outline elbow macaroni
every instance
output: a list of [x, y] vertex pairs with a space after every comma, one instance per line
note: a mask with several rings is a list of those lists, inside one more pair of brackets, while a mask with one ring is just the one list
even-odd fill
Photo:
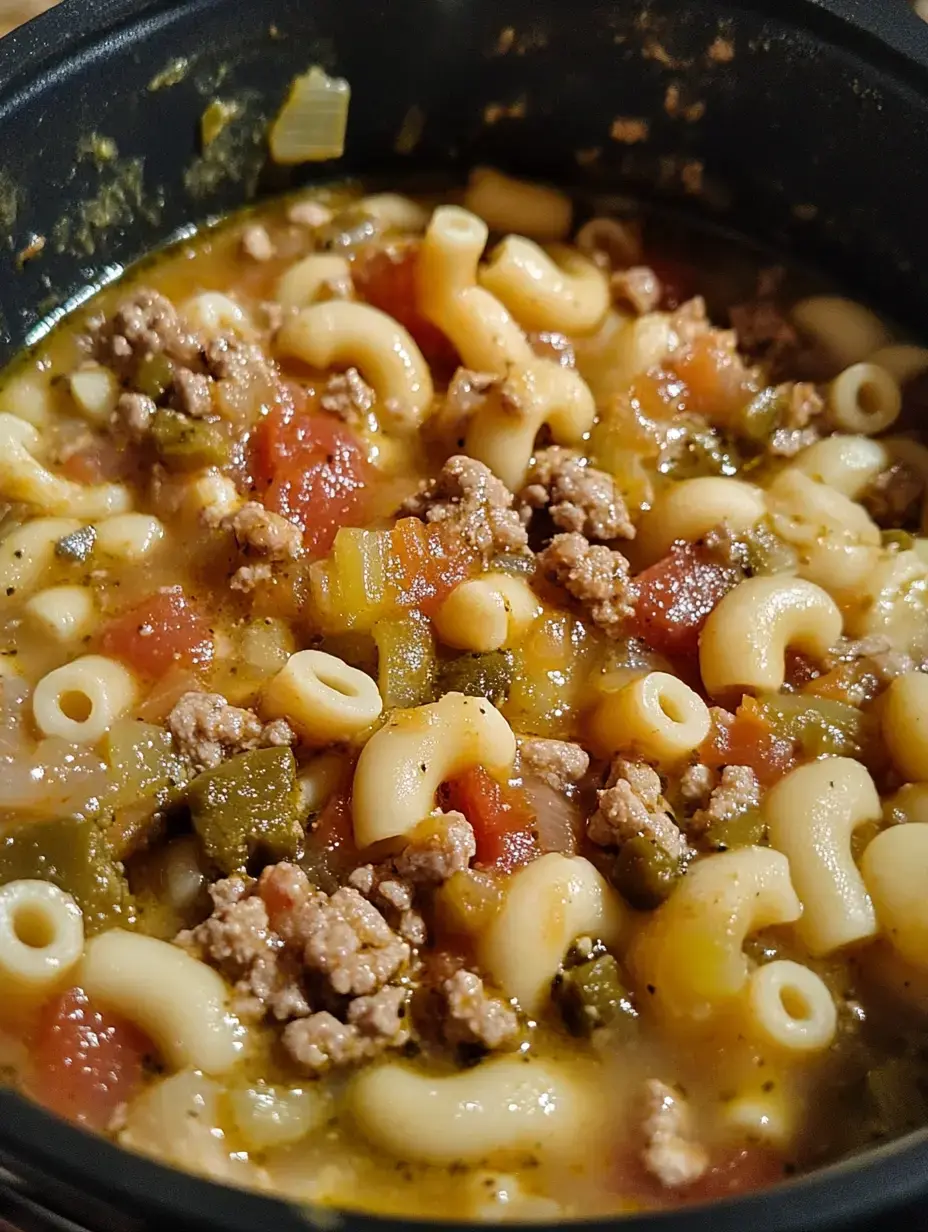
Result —
[[35, 724], [44, 735], [55, 736], [76, 744], [95, 744], [117, 718], [127, 712], [136, 700], [138, 690], [134, 677], [122, 664], [102, 656], [88, 654], [50, 672], [39, 681], [33, 693], [32, 705]]
[[666, 555], [675, 541], [682, 540], [693, 542], [698, 541], [714, 528], [723, 524], [735, 533], [747, 531], [765, 516], [766, 506], [763, 492], [755, 485], [731, 478], [711, 476], [675, 482], [657, 497], [650, 512], [644, 515], [638, 528], [636, 546], [643, 564], [651, 563]]
[[353, 786], [352, 806], [355, 840], [361, 849], [379, 841], [407, 835], [431, 813], [441, 783], [478, 764], [494, 774], [507, 774], [513, 766], [517, 741], [508, 723], [487, 699], [451, 692], [437, 702], [407, 710], [397, 710], [366, 744], [357, 763]]
[[848, 758], [828, 758], [796, 768], [770, 790], [762, 801], [762, 813], [767, 823], [771, 846], [788, 857], [795, 889], [804, 908], [798, 931], [812, 954], [823, 955], [874, 936], [877, 930], [873, 906], [851, 852], [852, 833], [860, 826], [881, 817], [881, 805], [874, 783], [864, 766]]
[[32, 596], [26, 603], [24, 609], [34, 626], [46, 636], [61, 644], [67, 644], [82, 640], [91, 632], [97, 619], [92, 592], [84, 586], [60, 586], [43, 590]]
[[561, 1153], [587, 1131], [591, 1108], [581, 1089], [552, 1063], [523, 1058], [490, 1060], [464, 1072], [442, 1077], [425, 1075], [401, 1064], [390, 1063], [364, 1070], [354, 1078], [349, 1093], [349, 1107], [359, 1128], [375, 1146], [403, 1159], [448, 1166], [453, 1162], [474, 1163], [504, 1151], [528, 1150]]
[[43, 1000], [74, 970], [85, 947], [82, 913], [71, 896], [49, 882], [40, 880], [17, 880], [0, 887], [0, 986], [7, 997]]
[[800, 471], [812, 480], [826, 485], [853, 501], [858, 500], [872, 480], [889, 465], [890, 457], [885, 444], [861, 435], [836, 433], [819, 441], [801, 452], [792, 463], [792, 469]]
[[573, 210], [570, 198], [558, 190], [508, 176], [492, 168], [480, 167], [471, 171], [464, 199], [465, 208], [481, 218], [492, 230], [500, 232], [513, 232], [539, 240], [561, 240], [571, 232]]
[[239, 1060], [241, 1045], [239, 1024], [229, 1012], [226, 984], [215, 971], [172, 944], [142, 934], [116, 929], [96, 935], [87, 945], [80, 975], [81, 984], [91, 998], [134, 1023], [155, 1042], [167, 1062], [175, 1069], [193, 1067], [211, 1075], [224, 1074]]
[[878, 834], [866, 848], [861, 863], [861, 871], [875, 908], [881, 931], [902, 958], [920, 970], [928, 970], [928, 896], [924, 893], [928, 873], [928, 823], [914, 821], [890, 827]]
[[334, 254], [312, 253], [290, 267], [279, 279], [276, 288], [276, 299], [285, 309], [301, 309], [324, 297], [323, 293], [331, 287], [350, 291], [352, 287], [351, 268], [346, 258]]
[[843, 297], [822, 295], [809, 297], [795, 304], [792, 310], [792, 318], [801, 333], [819, 343], [833, 360], [836, 368], [846, 368], [864, 360], [890, 340], [883, 322], [871, 311], [855, 301]]
[[806, 1053], [822, 1051], [830, 1045], [836, 1032], [837, 1013], [834, 1001], [824, 981], [807, 967], [790, 960], [777, 960], [760, 967], [750, 975], [747, 993], [747, 1008], [749, 1027], [763, 1040], [789, 1052]]
[[286, 718], [305, 742], [318, 746], [355, 739], [368, 730], [381, 714], [383, 705], [377, 685], [366, 673], [350, 666], [335, 656], [316, 650], [304, 650], [290, 656], [286, 664], [266, 686], [261, 699], [261, 709], [268, 718]]
[[604, 695], [591, 716], [589, 728], [596, 752], [603, 756], [632, 751], [651, 761], [665, 765], [677, 762], [698, 748], [707, 737], [711, 724], [709, 709], [703, 700], [680, 678], [665, 672], [651, 672], [615, 691]]
[[125, 486], [117, 484], [84, 485], [56, 476], [35, 458], [41, 443], [39, 432], [25, 421], [9, 414], [0, 414], [0, 498], [33, 506], [50, 515], [69, 515], [86, 518], [104, 517], [127, 511], [131, 503], [130, 493]]
[[502, 906], [478, 941], [478, 953], [482, 965], [507, 995], [516, 999], [527, 1014], [535, 1015], [543, 1009], [554, 979], [571, 944], [580, 934], [593, 936], [612, 946], [621, 943], [627, 930], [628, 913], [621, 899], [586, 858], [551, 852], [536, 859], [510, 877]]
[[857, 363], [841, 372], [830, 384], [827, 394], [827, 405], [832, 424], [841, 431], [872, 435], [885, 430], [898, 418], [903, 403], [899, 383], [884, 368], [872, 363]]
[[747, 847], [709, 856], [694, 863], [667, 900], [645, 923], [629, 951], [629, 964], [639, 988], [654, 989], [649, 1001], [666, 1017], [703, 1021], [731, 1004], [745, 991], [750, 973], [743, 947], [747, 935], [775, 924], [793, 923], [803, 911], [790, 877], [790, 864], [781, 853], [761, 847]]
[[542, 611], [542, 606], [525, 579], [501, 572], [488, 572], [476, 578], [460, 583], [446, 598], [433, 618], [436, 634], [443, 644], [459, 649], [483, 653], [514, 645], [523, 637]]
[[305, 307], [285, 322], [277, 336], [277, 347], [283, 354], [295, 356], [317, 369], [355, 365], [375, 391], [381, 408], [394, 418], [398, 427], [409, 429], [418, 427], [428, 414], [434, 396], [430, 370], [418, 347], [406, 329], [383, 312], [366, 304], [334, 300]]
[[928, 782], [928, 675], [921, 672], [910, 672], [893, 679], [885, 695], [882, 712], [882, 732], [892, 762], [904, 779], [919, 782]]
[[34, 588], [55, 559], [55, 548], [60, 539], [80, 529], [82, 524], [77, 520], [61, 518], [39, 518], [13, 530], [0, 543], [0, 606]]
[[517, 235], [510, 235], [495, 249], [489, 262], [478, 271], [478, 282], [505, 306], [523, 329], [537, 331], [556, 330], [572, 336], [594, 333], [605, 317], [611, 301], [608, 283], [602, 271], [590, 261], [568, 248], [554, 247], [547, 252], [531, 241]]
[[821, 658], [837, 640], [843, 627], [840, 609], [824, 590], [807, 580], [775, 577], [755, 577], [742, 582], [722, 598], [707, 620], [700, 639], [699, 650], [700, 671], [706, 690], [712, 698], [740, 692], [763, 692], [780, 690], [785, 678], [785, 656], [787, 648], [795, 648]]

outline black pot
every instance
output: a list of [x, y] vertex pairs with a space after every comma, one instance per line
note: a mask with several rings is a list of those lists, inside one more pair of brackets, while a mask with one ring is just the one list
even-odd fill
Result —
[[[303, 178], [265, 166], [262, 136], [293, 75], [318, 62], [348, 78], [353, 88], [347, 155], [341, 164], [309, 168], [318, 179], [358, 172], [390, 179], [488, 162], [592, 192], [624, 191], [688, 209], [810, 259], [898, 320], [920, 327], [928, 311], [928, 29], [899, 0], [418, 0], [69, 0], [0, 44], [0, 363], [9, 358], [82, 294], [185, 227]], [[4, 1092], [0, 1098], [0, 1211], [22, 1228], [287, 1232], [306, 1228], [306, 1214], [257, 1195], [225, 1189], [129, 1155]], [[928, 1229], [928, 1134], [922, 1133], [746, 1200], [625, 1221], [622, 1232], [810, 1232], [821, 1229]], [[212, 97], [238, 101], [241, 110], [207, 160], [200, 155], [199, 118]], [[648, 140], [628, 145], [609, 137], [615, 117], [648, 118]], [[678, 84], [684, 103], [705, 103], [701, 119], [674, 118], [663, 107], [668, 85]], [[350, 1215], [336, 1222], [400, 1232], [404, 1224]], [[519, 114], [487, 124], [487, 106], [521, 101]], [[730, 62], [706, 54], [717, 36], [736, 49]], [[703, 192], [692, 191], [696, 164], [702, 167]]]

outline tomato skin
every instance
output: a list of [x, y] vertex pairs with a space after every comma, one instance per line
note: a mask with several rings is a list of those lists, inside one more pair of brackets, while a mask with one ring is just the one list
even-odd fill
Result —
[[697, 653], [699, 635], [710, 613], [721, 599], [743, 576], [739, 569], [717, 562], [699, 545], [676, 543], [669, 554], [634, 578], [638, 594], [635, 610], [635, 634], [655, 650], [670, 655], [693, 655]]
[[795, 751], [791, 742], [776, 735], [751, 698], [745, 698], [734, 715], [724, 711], [712, 710], [713, 725], [708, 737], [698, 751], [698, 759], [712, 768], [720, 768], [726, 765], [746, 765], [754, 771], [761, 785], [768, 787], [784, 776], [796, 763]]
[[417, 305], [417, 288], [418, 242], [392, 248], [379, 248], [355, 262], [352, 272], [355, 287], [366, 302], [386, 313], [406, 328], [431, 366], [452, 370], [457, 365], [457, 355], [453, 345], [445, 335], [419, 312]]
[[124, 662], [142, 675], [154, 679], [163, 675], [174, 665], [190, 668], [210, 664], [214, 652], [213, 634], [207, 622], [190, 603], [179, 585], [163, 589], [129, 610], [113, 618], [104, 629], [100, 638], [100, 647], [103, 652]]
[[373, 477], [373, 471], [357, 438], [336, 419], [325, 414], [297, 413], [290, 405], [275, 409], [266, 416], [255, 433], [254, 456], [254, 478], [267, 508], [287, 518], [303, 531], [304, 545], [312, 556], [328, 553], [340, 526], [362, 525], [366, 518], [366, 490]]
[[483, 766], [470, 769], [445, 785], [446, 808], [459, 810], [473, 826], [477, 845], [475, 862], [481, 866], [508, 873], [531, 862], [540, 852], [534, 827], [535, 817], [521, 789], [500, 785]]
[[81, 988], [76, 986], [43, 1006], [32, 1038], [30, 1053], [33, 1071], [28, 1093], [45, 1107], [66, 1119], [99, 1131], [106, 1129], [118, 1107], [138, 1091], [155, 1050], [151, 1040], [133, 1025], [95, 1006]]

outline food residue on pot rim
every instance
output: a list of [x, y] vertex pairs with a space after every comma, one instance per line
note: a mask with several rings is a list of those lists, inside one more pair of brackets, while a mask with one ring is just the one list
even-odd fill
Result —
[[154, 76], [148, 84], [148, 90], [152, 92], [175, 86], [185, 79], [191, 67], [191, 61], [186, 57], [177, 57], [169, 62], [165, 67]]

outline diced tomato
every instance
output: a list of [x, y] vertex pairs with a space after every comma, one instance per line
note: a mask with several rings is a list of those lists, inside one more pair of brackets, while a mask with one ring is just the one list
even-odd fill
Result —
[[82, 484], [93, 485], [118, 480], [124, 474], [125, 456], [111, 441], [99, 440], [72, 454], [62, 462], [60, 469], [62, 474], [69, 479]]
[[687, 655], [697, 653], [699, 634], [708, 616], [721, 599], [743, 577], [739, 569], [714, 560], [704, 548], [691, 544], [675, 544], [669, 555], [642, 572], [635, 580], [638, 593], [635, 609], [635, 634], [655, 650], [672, 655]]
[[475, 557], [460, 538], [448, 529], [437, 525], [428, 525], [415, 518], [405, 518], [398, 521], [390, 533], [390, 579], [395, 590], [397, 606], [417, 610], [428, 616], [432, 616], [450, 591], [473, 572], [476, 567]]
[[100, 646], [103, 652], [123, 661], [142, 675], [154, 679], [160, 677], [176, 664], [189, 669], [211, 663], [214, 648], [212, 631], [204, 617], [192, 606], [179, 585], [162, 590], [110, 621], [105, 627], [100, 638]]
[[713, 725], [708, 737], [698, 751], [699, 760], [714, 768], [730, 765], [744, 765], [753, 769], [762, 785], [769, 786], [785, 775], [796, 763], [795, 751], [791, 741], [778, 737], [752, 698], [745, 698], [734, 715], [729, 715], [725, 712], [713, 711]]
[[696, 339], [673, 358], [673, 368], [685, 382], [689, 391], [687, 410], [706, 416], [713, 422], [724, 422], [741, 410], [761, 387], [758, 378], [747, 369], [735, 348], [726, 341], [727, 335], [721, 331], [710, 331]]
[[535, 827], [535, 817], [526, 797], [520, 789], [501, 785], [482, 767], [475, 767], [446, 784], [444, 794], [449, 809], [455, 809], [464, 814], [474, 828], [477, 846], [476, 864], [508, 873], [528, 863], [540, 854]]
[[327, 415], [299, 413], [288, 406], [275, 409], [262, 421], [255, 435], [254, 456], [254, 478], [266, 506], [299, 526], [303, 532], [304, 544], [312, 555], [321, 556], [329, 550], [340, 526], [362, 525], [366, 518], [366, 490], [374, 475], [359, 440], [336, 419]]
[[400, 247], [375, 250], [355, 263], [352, 273], [355, 287], [363, 299], [392, 317], [407, 329], [430, 365], [451, 371], [457, 364], [457, 354], [450, 340], [420, 313], [417, 306], [416, 285], [418, 257], [418, 242], [411, 242]]
[[801, 652], [788, 648], [785, 657], [785, 682], [794, 689], [802, 691], [804, 687], [819, 678], [823, 674], [815, 662]]
[[133, 1025], [93, 1005], [83, 989], [73, 988], [48, 1003], [41, 1012], [31, 1043], [32, 1077], [28, 1091], [39, 1103], [62, 1117], [96, 1130], [104, 1130], [119, 1106], [136, 1093], [155, 1051], [151, 1040]]

